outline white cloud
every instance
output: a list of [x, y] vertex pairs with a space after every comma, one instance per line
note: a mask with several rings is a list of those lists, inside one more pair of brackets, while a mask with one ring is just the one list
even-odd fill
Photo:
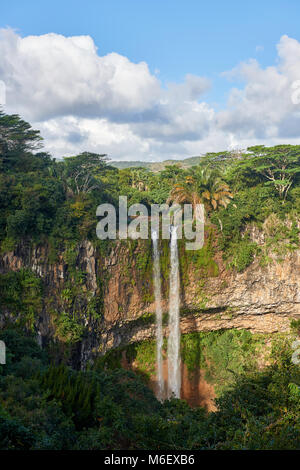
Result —
[[40, 129], [45, 139], [45, 147], [56, 156], [69, 155], [85, 150], [107, 153], [114, 159], [151, 160], [163, 158], [177, 158], [235, 147], [263, 143], [271, 145], [281, 142], [300, 142], [300, 105], [293, 104], [292, 95], [293, 91], [292, 84], [300, 78], [300, 42], [283, 35], [277, 46], [278, 58], [277, 65], [263, 68], [253, 59], [239, 65], [224, 76], [244, 81], [243, 88], [232, 88], [226, 108], [218, 112], [203, 100], [203, 94], [210, 88], [210, 83], [206, 78], [188, 74], [182, 83], [168, 83], [164, 89], [157, 76], [157, 71], [151, 74], [146, 63], [133, 63], [127, 57], [114, 53], [101, 56], [90, 36], [66, 37], [52, 33], [41, 36], [29, 36], [22, 38], [10, 29], [0, 30], [0, 79], [6, 84], [6, 112], [16, 112]]
[[278, 64], [263, 69], [256, 60], [251, 60], [240, 65], [230, 72], [230, 76], [237, 76], [245, 81], [246, 85], [242, 90], [235, 89], [231, 91], [227, 109], [218, 115], [218, 125], [222, 130], [233, 132], [241, 138], [265, 139], [267, 144], [269, 139], [284, 139], [288, 137], [300, 138], [299, 106], [295, 106], [292, 101], [293, 83], [300, 78], [300, 43], [284, 35], [277, 46], [278, 54]]
[[257, 53], [265, 51], [264, 50], [264, 46], [260, 45], [257, 45], [255, 49]]
[[40, 129], [47, 142], [47, 148], [54, 154], [62, 156], [69, 156], [87, 150], [98, 153], [105, 153], [111, 156], [117, 154], [120, 159], [129, 158], [133, 159], [137, 155], [143, 159], [149, 152], [149, 146], [146, 141], [133, 134], [128, 124], [111, 123], [105, 119], [91, 118], [80, 118], [68, 116], [51, 119], [40, 123], [36, 126]]
[[89, 36], [67, 37], [51, 33], [41, 36], [30, 36], [22, 38], [11, 30], [0, 30], [0, 76], [7, 85], [7, 101], [12, 106], [18, 105], [20, 110], [33, 120], [43, 120], [53, 117], [66, 115], [87, 116], [109, 116], [115, 113], [119, 115], [134, 112], [139, 112], [151, 107], [160, 94], [160, 85], [157, 79], [149, 73], [147, 63], [134, 64], [125, 57], [115, 53], [100, 57], [93, 41]]

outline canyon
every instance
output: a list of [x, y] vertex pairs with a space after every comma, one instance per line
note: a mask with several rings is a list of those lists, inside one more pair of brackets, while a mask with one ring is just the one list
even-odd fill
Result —
[[[105, 252], [97, 244], [84, 240], [69, 248], [73, 256], [71, 264], [65, 249], [58, 253], [56, 261], [50, 261], [50, 247], [47, 243], [31, 246], [21, 243], [13, 251], [2, 254], [0, 261], [0, 274], [29, 268], [42, 281], [43, 291], [41, 308], [34, 321], [34, 329], [41, 345], [52, 343], [64, 345], [64, 338], [57, 333], [54, 312], [69, 312], [84, 329], [79, 341], [69, 344], [69, 363], [78, 368], [85, 368], [87, 364], [111, 350], [154, 338], [156, 334], [155, 309], [152, 280], [151, 242], [123, 242], [117, 241]], [[289, 331], [291, 319], [300, 319], [300, 249], [287, 254], [283, 260], [275, 260], [263, 266], [258, 258], [241, 273], [227, 268], [219, 251], [214, 252], [210, 261], [199, 268], [192, 262], [187, 265], [184, 274], [180, 266], [181, 287], [180, 328], [182, 335], [193, 332], [233, 329], [245, 329], [255, 333], [272, 333]], [[181, 370], [183, 386], [181, 394], [191, 403], [204, 403], [208, 409], [213, 409], [214, 392], [200, 371], [191, 378], [182, 364]], [[163, 337], [169, 336], [167, 317], [168, 307], [168, 283], [162, 271], [162, 295]], [[74, 273], [85, 273], [70, 301], [66, 302], [63, 294], [66, 287], [75, 286]], [[98, 299], [95, 316], [88, 307], [92, 299]], [[2, 314], [1, 323], [12, 317], [8, 307]], [[164, 359], [163, 372], [165, 377], [166, 363]], [[127, 364], [126, 367], [134, 369], [134, 365]], [[150, 379], [155, 382], [155, 375]]]

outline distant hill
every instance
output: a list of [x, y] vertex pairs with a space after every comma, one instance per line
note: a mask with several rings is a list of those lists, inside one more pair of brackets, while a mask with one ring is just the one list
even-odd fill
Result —
[[136, 161], [109, 161], [109, 164], [120, 169], [135, 167], [150, 167], [148, 166], [152, 164], [148, 162]]
[[200, 156], [196, 156], [180, 160], [167, 160], [160, 162], [154, 162], [132, 161], [113, 161], [109, 162], [111, 165], [120, 169], [141, 167], [148, 168], [154, 172], [158, 172], [162, 170], [169, 165], [178, 165], [183, 168], [188, 168], [192, 166], [197, 165], [200, 161], [202, 157]]

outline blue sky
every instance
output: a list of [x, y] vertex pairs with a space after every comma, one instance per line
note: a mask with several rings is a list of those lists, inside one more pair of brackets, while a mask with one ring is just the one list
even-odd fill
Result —
[[[216, 80], [221, 72], [231, 69], [241, 61], [254, 57], [264, 66], [272, 64], [276, 57], [275, 45], [284, 33], [300, 41], [300, 0], [256, 0], [244, 2], [237, 0], [218, 1], [188, 0], [56, 0], [47, 1], [25, 0], [1, 1], [0, 10], [0, 26], [16, 28], [22, 36], [31, 35], [39, 35], [52, 32], [68, 36], [79, 35], [91, 35], [102, 54], [117, 52], [135, 62], [146, 61], [153, 73], [158, 68], [162, 81], [181, 81], [186, 73], [204, 75]], [[264, 49], [256, 51], [257, 46]]]
[[146, 62], [152, 75], [159, 79], [163, 90], [169, 82], [183, 82], [187, 73], [208, 78], [212, 84], [203, 91], [201, 98], [216, 111], [225, 108], [232, 88], [236, 87], [242, 90], [246, 82], [236, 75], [231, 82], [221, 74], [252, 58], [257, 60], [261, 69], [277, 65], [279, 60], [276, 46], [284, 34], [295, 40], [300, 41], [299, 19], [300, 15], [300, 0], [269, 0], [245, 2], [233, 0], [224, 1], [178, 0], [117, 0], [101, 1], [55, 0], [49, 1], [15, 0], [2, 2], [0, 6], [0, 28], [12, 28], [22, 37], [43, 35], [51, 32], [67, 37], [89, 35], [97, 46], [99, 57], [113, 52], [126, 57], [133, 63]]

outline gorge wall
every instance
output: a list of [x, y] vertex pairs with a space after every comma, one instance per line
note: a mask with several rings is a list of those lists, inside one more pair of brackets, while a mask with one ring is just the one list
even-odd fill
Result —
[[[41, 291], [32, 290], [32, 281], [25, 281], [19, 295], [25, 295], [24, 304], [30, 306], [26, 326], [34, 331], [40, 344], [55, 352], [54, 357], [60, 357], [77, 368], [85, 368], [88, 362], [100, 360], [108, 352], [122, 350], [122, 367], [140, 372], [141, 365], [126, 356], [124, 347], [155, 338], [155, 309], [152, 276], [152, 250], [150, 241], [120, 241], [103, 243], [84, 241], [67, 245], [53, 254], [53, 249], [49, 243], [37, 244], [20, 243], [14, 250], [3, 254], [0, 258], [0, 275], [5, 276], [24, 271], [33, 274], [41, 282]], [[264, 265], [258, 257], [242, 273], [225, 267], [222, 255], [207, 236], [205, 246], [198, 252], [186, 252], [182, 242], [179, 247], [181, 290], [181, 331], [183, 335], [191, 333], [235, 329], [267, 334], [289, 331], [291, 319], [300, 319], [300, 250], [292, 251], [279, 261], [274, 258]], [[186, 399], [191, 405], [203, 405], [209, 410], [214, 410], [215, 387], [206, 381], [204, 371], [200, 366], [191, 372], [182, 362], [182, 384], [181, 397]], [[162, 304], [164, 337], [168, 337], [169, 259], [168, 241], [160, 241], [163, 303]], [[12, 321], [21, 321], [24, 315], [13, 304], [3, 302], [1, 306], [0, 326]], [[156, 390], [154, 353], [151, 366], [142, 369], [148, 374], [149, 385]], [[167, 380], [167, 360], [165, 356], [164, 363], [164, 379]], [[197, 343], [193, 344], [199, 349], [200, 358], [202, 346]]]
[[[0, 262], [0, 273], [29, 268], [42, 280], [43, 292], [41, 309], [36, 317], [34, 326], [42, 342], [51, 340], [64, 342], [64, 329], [59, 333], [56, 326], [62, 311], [81, 327], [80, 338], [76, 338], [76, 356], [82, 368], [91, 359], [109, 350], [126, 344], [155, 337], [154, 301], [153, 297], [151, 247], [148, 241], [134, 242], [114, 242], [106, 252], [88, 241], [83, 242], [58, 254], [55, 262], [49, 262], [49, 246], [45, 244], [31, 247], [21, 244], [13, 251], [2, 255]], [[263, 267], [257, 259], [241, 273], [226, 269], [220, 252], [210, 256], [188, 261], [181, 249], [181, 287], [181, 329], [183, 334], [195, 331], [207, 331], [232, 328], [247, 329], [253, 332], [269, 333], [288, 330], [291, 318], [300, 318], [300, 250], [289, 253], [282, 262], [274, 261]], [[166, 255], [166, 266], [162, 271], [164, 278], [163, 286], [164, 290], [163, 311], [168, 312], [168, 268]], [[2, 311], [2, 322], [11, 315], [8, 308]], [[165, 320], [164, 335], [169, 335]]]

